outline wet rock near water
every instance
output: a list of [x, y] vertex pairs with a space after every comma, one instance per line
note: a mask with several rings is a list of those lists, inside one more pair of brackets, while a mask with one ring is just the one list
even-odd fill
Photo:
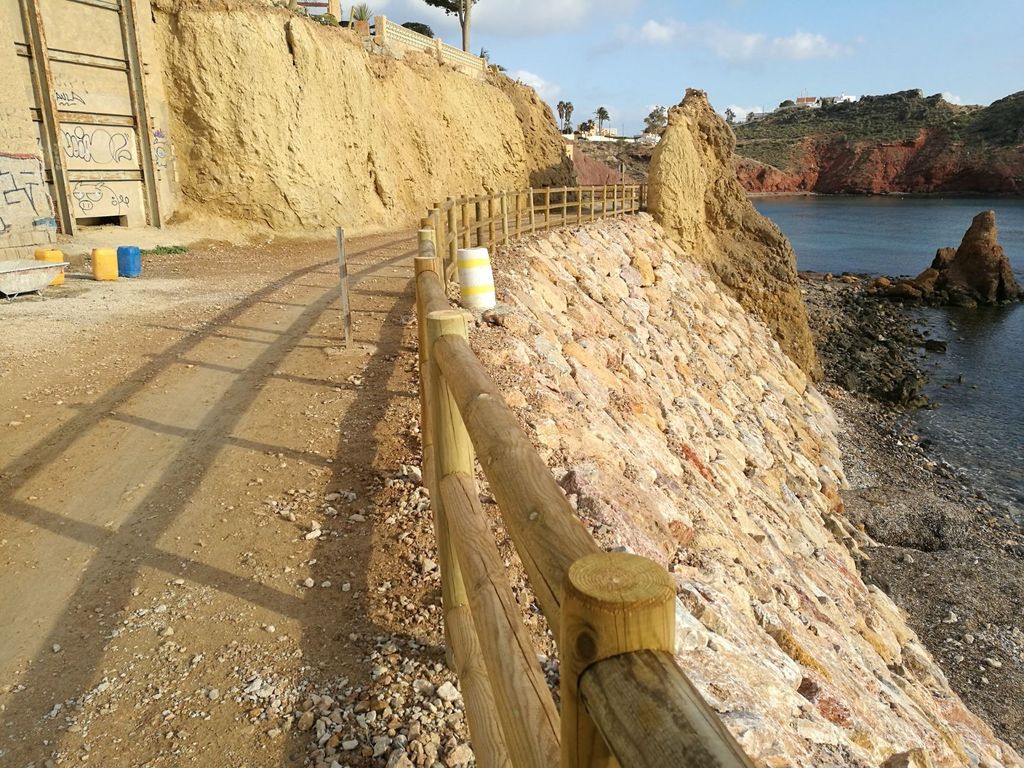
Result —
[[887, 297], [930, 304], [969, 307], [998, 304], [1021, 300], [1024, 295], [1014, 276], [1010, 262], [998, 240], [998, 233], [994, 211], [983, 211], [975, 216], [959, 247], [942, 247], [938, 249], [930, 267], [913, 279], [882, 279], [874, 283], [873, 290]]
[[831, 274], [803, 272], [800, 276], [818, 354], [827, 379], [850, 392], [867, 395], [889, 404], [912, 407], [928, 405], [928, 399], [920, 393], [927, 379], [917, 360], [916, 349], [937, 350], [938, 340], [927, 339], [917, 331], [901, 308], [871, 292], [869, 278], [846, 274], [835, 280]]
[[[909, 623], [939, 664], [947, 681], [973, 710], [982, 714], [1003, 738], [1019, 749], [1024, 746], [1024, 592], [1024, 537], [1007, 510], [992, 509], [963, 472], [932, 453], [937, 447], [915, 433], [907, 409], [891, 407], [902, 399], [891, 396], [893, 383], [920, 377], [921, 354], [944, 354], [947, 342], [917, 333], [909, 310], [881, 297], [871, 285], [891, 286], [887, 279], [802, 273], [811, 324], [826, 375], [824, 389], [842, 424], [839, 436], [849, 488], [842, 491], [845, 516], [853, 526], [870, 540], [856, 564], [864, 580], [888, 594], [906, 613]], [[884, 765], [926, 765], [930, 763], [894, 761], [896, 756]]]
[[842, 492], [847, 519], [872, 540], [857, 565], [865, 581], [885, 591], [907, 615], [908, 622], [937, 661], [951, 687], [1006, 740], [1019, 749], [1024, 748], [1024, 546], [1024, 535], [1006, 511], [991, 508], [960, 471], [935, 457], [909, 426], [904, 414], [868, 398], [854, 396], [825, 383], [843, 427], [839, 435], [850, 487]]

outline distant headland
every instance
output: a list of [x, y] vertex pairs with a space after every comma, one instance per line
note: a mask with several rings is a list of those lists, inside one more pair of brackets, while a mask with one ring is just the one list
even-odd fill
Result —
[[751, 193], [788, 193], [811, 192], [841, 194], [944, 193], [1024, 194], [1024, 91], [1016, 92], [985, 107], [950, 103], [940, 95], [926, 96], [918, 89], [877, 96], [864, 96], [857, 100], [805, 98], [784, 102], [773, 112], [755, 115], [733, 126], [737, 137], [737, 170], [741, 183]]

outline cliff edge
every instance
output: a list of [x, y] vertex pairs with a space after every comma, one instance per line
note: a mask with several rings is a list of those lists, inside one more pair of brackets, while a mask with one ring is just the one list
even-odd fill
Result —
[[287, 10], [248, 0], [156, 0], [155, 9], [172, 114], [172, 138], [183, 201], [178, 218], [211, 216], [283, 231], [344, 225], [354, 231], [415, 225], [431, 203], [455, 194], [573, 183], [573, 172], [549, 107], [530, 90], [492, 72], [485, 80], [468, 76], [422, 52], [407, 53], [401, 60], [367, 52], [351, 30], [322, 26]]
[[783, 350], [806, 372], [815, 378], [821, 377], [797, 276], [795, 255], [790, 244], [778, 227], [755, 210], [736, 178], [734, 168], [735, 135], [724, 120], [713, 111], [704, 92], [689, 88], [682, 103], [669, 111], [668, 126], [653, 153], [649, 171], [649, 211], [697, 263], [707, 268], [716, 281], [748, 310], [767, 324]]

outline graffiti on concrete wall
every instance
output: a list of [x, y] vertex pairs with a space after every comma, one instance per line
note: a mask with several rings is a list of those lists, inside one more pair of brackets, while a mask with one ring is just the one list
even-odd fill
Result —
[[61, 128], [63, 152], [70, 159], [78, 159], [90, 164], [107, 165], [130, 162], [135, 158], [132, 148], [134, 138], [131, 131], [111, 131], [104, 128], [88, 128], [76, 125], [73, 129]]
[[90, 84], [84, 77], [71, 76], [67, 73], [58, 72], [54, 74], [55, 79], [53, 95], [58, 109], [71, 109], [87, 105], [90, 99]]
[[56, 104], [58, 109], [65, 109], [76, 106], [86, 104], [85, 96], [72, 88], [67, 90], [55, 90], [54, 95]]
[[75, 182], [72, 191], [72, 195], [81, 214], [85, 216], [108, 215], [123, 215], [131, 205], [131, 200], [128, 195], [118, 191], [105, 182]]
[[168, 140], [166, 133], [163, 129], [153, 129], [152, 150], [154, 165], [159, 169], [166, 169], [168, 164], [168, 159], [170, 151]]
[[42, 160], [38, 155], [0, 153], [0, 239], [16, 231], [37, 229], [52, 230], [56, 228], [53, 205], [45, 180]]

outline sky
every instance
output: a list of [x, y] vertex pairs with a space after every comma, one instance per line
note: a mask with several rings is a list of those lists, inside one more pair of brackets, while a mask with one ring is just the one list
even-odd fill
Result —
[[[815, 0], [707, 0], [700, 2], [657, 0], [479, 0], [473, 9], [472, 52], [487, 48], [492, 62], [505, 66], [509, 75], [535, 87], [552, 106], [562, 99], [574, 103], [574, 123], [590, 117], [600, 105], [609, 110], [612, 128], [627, 135], [642, 131], [643, 119], [654, 106], [679, 104], [688, 86], [704, 89], [719, 113], [730, 107], [741, 117], [751, 110], [771, 110], [782, 101], [800, 96], [880, 94], [915, 88], [964, 104], [987, 104], [1024, 87], [1024, 0]], [[453, 46], [462, 46], [457, 21], [420, 0], [375, 0], [371, 9], [397, 22], [422, 21]]]

